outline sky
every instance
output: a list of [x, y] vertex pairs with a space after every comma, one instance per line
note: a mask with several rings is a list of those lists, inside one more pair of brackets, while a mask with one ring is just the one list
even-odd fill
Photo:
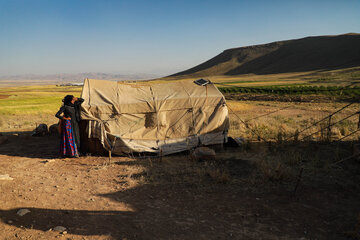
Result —
[[73, 73], [96, 72], [127, 74], [141, 73], [166, 75], [182, 71], [208, 60], [226, 49], [290, 39], [321, 35], [334, 35], [352, 32], [360, 33], [360, 0], [248, 0], [98, 0], [0, 0], [0, 75]]

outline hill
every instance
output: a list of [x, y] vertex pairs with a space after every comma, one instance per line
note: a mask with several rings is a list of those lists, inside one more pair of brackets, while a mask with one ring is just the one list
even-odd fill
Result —
[[231, 76], [246, 74], [271, 74], [312, 71], [317, 70], [333, 70], [360, 66], [360, 34], [352, 33], [348, 34], [331, 36], [323, 36], [309, 37], [292, 40], [281, 41], [265, 44], [235, 48], [226, 50], [213, 58], [201, 64], [187, 70], [171, 75], [171, 77], [200, 77], [226, 75]]

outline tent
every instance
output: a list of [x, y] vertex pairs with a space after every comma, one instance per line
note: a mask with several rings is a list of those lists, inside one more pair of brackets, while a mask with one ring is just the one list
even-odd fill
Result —
[[121, 154], [135, 152], [143, 152], [160, 153], [165, 155], [188, 150], [201, 145], [221, 144], [227, 141], [227, 135], [229, 124], [228, 111], [224, 97], [212, 82], [202, 87], [191, 81], [174, 81], [170, 82], [142, 81], [130, 83], [89, 79], [85, 79], [81, 97], [85, 99], [81, 107], [82, 125], [82, 144], [90, 139], [95, 139], [101, 144], [102, 148], [116, 154]]

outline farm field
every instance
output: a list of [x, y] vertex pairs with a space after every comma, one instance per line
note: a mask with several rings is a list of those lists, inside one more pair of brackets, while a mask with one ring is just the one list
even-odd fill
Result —
[[[226, 76], [222, 75], [218, 76], [210, 76], [205, 78], [210, 80], [215, 83], [224, 84], [230, 84], [236, 86], [246, 87], [261, 86], [270, 86], [283, 85], [287, 86], [292, 85], [321, 85], [325, 86], [329, 85], [336, 86], [342, 86], [351, 84], [358, 85], [360, 84], [360, 67], [355, 67], [353, 68], [335, 70], [312, 71], [304, 72], [283, 73], [260, 75], [262, 74], [246, 74], [235, 76]], [[170, 77], [161, 78], [166, 81], [185, 79], [181, 76]], [[193, 77], [191, 78], [185, 78], [193, 80], [200, 78], [198, 77]]]
[[54, 116], [62, 104], [61, 101], [66, 94], [80, 95], [81, 87], [58, 87], [54, 85], [45, 85], [41, 86], [22, 86], [4, 87], [0, 88], [0, 131], [27, 131], [32, 130], [40, 123], [52, 124], [57, 122]]
[[[79, 158], [58, 158], [58, 136], [30, 137], [31, 131], [40, 123], [53, 124], [58, 122], [54, 115], [61, 104], [61, 99], [67, 94], [80, 95], [81, 87], [58, 87], [51, 85], [45, 86], [6, 87], [0, 88], [0, 144], [0, 175], [7, 174], [14, 180], [0, 180], [2, 206], [0, 210], [0, 236], [4, 239], [95, 239], [104, 240], [129, 239], [358, 239], [360, 222], [359, 193], [359, 161], [355, 158], [342, 161], [352, 155], [357, 146], [358, 132], [342, 140], [341, 139], [357, 129], [359, 104], [355, 103], [333, 116], [332, 121], [337, 121], [355, 114], [342, 122], [331, 127], [330, 139], [334, 143], [328, 143], [325, 121], [321, 124], [312, 125], [350, 102], [322, 100], [321, 95], [314, 95], [322, 101], [312, 101], [257, 100], [237, 100], [241, 93], [225, 93], [229, 109], [230, 125], [229, 136], [248, 139], [242, 148], [217, 149], [216, 161], [194, 162], [187, 153], [164, 157], [144, 157], [140, 158], [115, 156], [110, 160], [104, 156], [83, 156]], [[19, 209], [27, 209], [31, 212], [22, 217], [16, 214]], [[66, 232], [60, 233], [53, 229], [57, 226], [66, 227]], [[307, 130], [297, 135], [298, 143], [294, 138], [296, 131]]]
[[[242, 137], [250, 139], [256, 139], [258, 134], [263, 138], [272, 141], [277, 140], [279, 133], [285, 138], [295, 134], [295, 132], [308, 127], [319, 120], [348, 104], [348, 102], [336, 101], [333, 96], [319, 95], [304, 95], [300, 94], [287, 96], [282, 96], [279, 100], [276, 94], [267, 95], [273, 99], [262, 100], [265, 94], [255, 94], [229, 93], [224, 91], [229, 109], [231, 125], [229, 135], [236, 137]], [[59, 122], [54, 116], [62, 103], [61, 100], [65, 95], [70, 94], [80, 96], [82, 87], [45, 85], [46, 86], [0, 87], [0, 131], [4, 132], [25, 131], [31, 131], [41, 123], [51, 125]], [[353, 113], [359, 110], [359, 104], [355, 103], [332, 117], [332, 121], [336, 122], [344, 118], [348, 118], [332, 127], [333, 140], [338, 139], [357, 129], [358, 115]], [[303, 132], [303, 137], [322, 128], [325, 121], [314, 126]], [[321, 140], [321, 132], [311, 136], [312, 140]], [[357, 139], [358, 134], [354, 134], [345, 140]], [[291, 96], [303, 98], [302, 100], [292, 101]], [[256, 133], [245, 126], [245, 121]], [[311, 100], [305, 101], [307, 97]], [[320, 100], [314, 102], [314, 99]]]

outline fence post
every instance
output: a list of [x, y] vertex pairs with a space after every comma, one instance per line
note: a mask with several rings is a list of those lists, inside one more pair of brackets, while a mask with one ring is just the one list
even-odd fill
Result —
[[326, 139], [329, 143], [331, 140], [331, 121], [332, 115], [329, 116], [327, 131], [327, 137]]
[[299, 131], [297, 128], [294, 134], [294, 141], [296, 144], [299, 140]]

